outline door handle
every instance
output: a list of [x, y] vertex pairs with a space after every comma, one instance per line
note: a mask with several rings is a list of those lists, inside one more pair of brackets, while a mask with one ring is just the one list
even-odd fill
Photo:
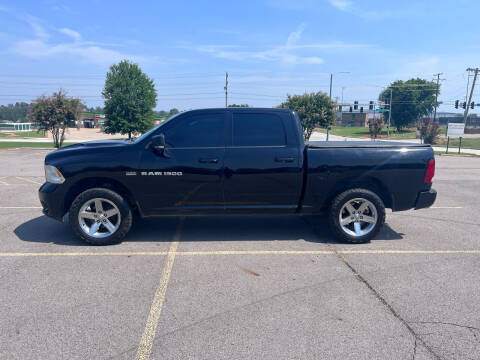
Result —
[[218, 163], [219, 159], [217, 158], [200, 158], [198, 161], [201, 163], [214, 163], [214, 164]]
[[288, 163], [292, 162], [297, 158], [293, 157], [276, 157], [275, 160], [277, 162], [284, 163]]

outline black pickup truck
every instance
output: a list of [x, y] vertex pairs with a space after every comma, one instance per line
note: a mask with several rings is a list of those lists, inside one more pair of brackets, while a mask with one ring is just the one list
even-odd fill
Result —
[[91, 244], [106, 245], [120, 242], [130, 229], [134, 213], [143, 217], [168, 215], [279, 214], [326, 214], [333, 232], [339, 239], [354, 243], [366, 242], [375, 236], [385, 222], [385, 207], [397, 211], [430, 207], [436, 199], [436, 191], [431, 188], [435, 168], [434, 153], [429, 145], [393, 142], [304, 142], [300, 120], [296, 112], [286, 109], [228, 108], [187, 111], [177, 115], [134, 140], [113, 140], [86, 142], [64, 147], [47, 155], [45, 159], [45, 171], [46, 181], [38, 191], [44, 214], [62, 221], [67, 213], [74, 233]]

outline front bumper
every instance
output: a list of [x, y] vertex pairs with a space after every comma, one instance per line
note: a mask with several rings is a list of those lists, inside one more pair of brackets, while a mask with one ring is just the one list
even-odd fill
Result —
[[65, 213], [64, 208], [64, 199], [62, 191], [59, 190], [59, 185], [46, 182], [40, 187], [39, 192], [39, 197], [43, 210], [42, 210], [44, 214], [61, 222]]
[[421, 192], [418, 194], [415, 206], [415, 210], [429, 207], [435, 202], [437, 195], [437, 193], [435, 189], [430, 189], [429, 191], [425, 191]]

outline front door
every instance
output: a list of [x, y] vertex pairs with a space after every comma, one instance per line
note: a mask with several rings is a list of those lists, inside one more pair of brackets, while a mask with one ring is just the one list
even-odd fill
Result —
[[293, 135], [295, 130], [291, 128], [292, 123], [288, 113], [284, 113], [245, 111], [233, 111], [229, 126], [231, 135], [225, 152], [225, 168], [224, 193], [227, 212], [292, 212], [297, 208], [301, 183], [300, 153], [296, 139]]
[[169, 123], [160, 131], [164, 132], [166, 145], [164, 152], [161, 156], [146, 148], [142, 157], [140, 169], [142, 188], [141, 208], [145, 216], [169, 213], [188, 214], [199, 210], [203, 213], [208, 212], [220, 212], [224, 210], [224, 203], [222, 187], [224, 156], [225, 152], [224, 141], [225, 115], [224, 111], [204, 113], [200, 112], [187, 114], [176, 119], [173, 123]]

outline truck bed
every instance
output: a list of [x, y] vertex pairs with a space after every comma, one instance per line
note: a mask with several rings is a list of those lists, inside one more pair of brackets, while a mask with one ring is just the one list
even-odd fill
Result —
[[312, 149], [319, 148], [402, 148], [406, 147], [410, 148], [415, 147], [431, 147], [427, 144], [421, 144], [409, 142], [391, 141], [385, 141], [379, 140], [381, 141], [308, 141], [305, 143], [307, 147]]

